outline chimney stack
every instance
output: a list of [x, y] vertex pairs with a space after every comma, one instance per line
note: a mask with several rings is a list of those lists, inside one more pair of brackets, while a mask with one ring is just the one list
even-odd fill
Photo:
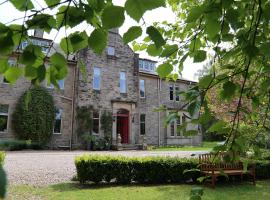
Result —
[[34, 32], [34, 37], [43, 38], [44, 31], [40, 29], [35, 29]]

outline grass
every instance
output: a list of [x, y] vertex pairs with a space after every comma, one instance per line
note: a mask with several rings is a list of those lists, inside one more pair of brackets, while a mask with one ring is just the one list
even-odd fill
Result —
[[154, 151], [211, 151], [213, 147], [214, 147], [218, 145], [218, 142], [203, 142], [202, 146], [173, 146], [159, 147], [151, 149]]
[[[164, 200], [162, 199], [171, 200], [188, 200], [190, 191], [193, 186], [191, 185], [153, 185], [143, 186], [138, 185], [122, 186], [106, 185], [96, 186], [90, 185], [86, 186], [82, 186], [72, 183], [65, 183], [63, 184], [53, 185], [45, 187], [36, 187], [23, 185], [15, 186], [10, 186], [9, 189], [8, 200], [17, 199], [54, 200]], [[240, 200], [238, 199], [252, 200], [256, 199], [261, 200], [270, 200], [270, 180], [265, 181], [258, 181], [256, 187], [247, 182], [242, 184], [238, 183], [232, 184], [219, 184], [216, 189], [205, 188], [204, 193], [203, 200]]]

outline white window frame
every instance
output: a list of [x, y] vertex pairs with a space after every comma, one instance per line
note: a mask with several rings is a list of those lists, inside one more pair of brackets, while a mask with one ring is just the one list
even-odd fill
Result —
[[[187, 112], [183, 111], [179, 111], [178, 113], [179, 121], [176, 120], [178, 119], [176, 119], [170, 123], [169, 124], [167, 127], [167, 137], [175, 138], [179, 137], [178, 138], [184, 137], [182, 132], [182, 130], [178, 136], [178, 126], [181, 126], [183, 123], [183, 118], [184, 116], [188, 116]], [[172, 135], [171, 130], [171, 124], [173, 124], [174, 130], [174, 135]], [[185, 117], [185, 122], [187, 121], [188, 117]], [[180, 120], [180, 124], [178, 123]], [[168, 111], [167, 114], [169, 113]]]
[[[121, 94], [126, 94], [127, 92], [127, 73], [124, 71], [120, 71], [119, 76], [119, 89]], [[120, 89], [122, 88], [121, 85], [122, 81], [123, 81], [125, 85], [124, 86], [124, 90]], [[124, 74], [124, 79], [121, 79], [121, 75]]]
[[[92, 85], [94, 90], [99, 91], [101, 90], [101, 68], [99, 67], [94, 67], [93, 70], [93, 84]], [[95, 78], [98, 78], [98, 87], [95, 86]], [[95, 70], [98, 70], [99, 73], [95, 73]]]
[[175, 85], [174, 88], [175, 97], [175, 101], [178, 102], [180, 101], [180, 95], [175, 93], [179, 93], [180, 89], [181, 88], [177, 85]]
[[107, 55], [111, 56], [115, 56], [115, 47], [112, 46], [108, 46], [107, 49]]
[[[57, 82], [60, 90], [64, 90], [65, 88], [65, 79], [61, 79], [63, 80], [58, 80]], [[46, 86], [46, 88], [50, 89], [54, 89], [54, 85], [52, 83], [50, 84], [47, 83]], [[60, 87], [62, 86], [58, 83], [61, 81], [63, 81], [63, 87]]]
[[0, 116], [7, 116], [7, 123], [6, 130], [5, 128], [2, 132], [1, 130], [0, 133], [4, 133], [8, 132], [9, 122], [9, 104], [0, 104], [3, 106], [7, 106], [7, 110], [8, 108], [7, 113], [4, 113], [0, 112]]
[[[145, 85], [145, 80], [144, 79], [140, 79], [139, 82], [139, 88], [140, 98], [146, 98], [146, 94]], [[141, 89], [143, 89], [143, 97], [141, 94]], [[141, 80], [143, 83], [143, 88], [141, 88], [142, 84], [141, 86]]]
[[[100, 111], [93, 111], [92, 116], [93, 122], [92, 133], [94, 135], [100, 135]], [[98, 133], [96, 133], [93, 131], [94, 129], [94, 120], [98, 120]], [[94, 117], [94, 114], [95, 112], [98, 113], [98, 118]]]
[[[53, 134], [56, 135], [61, 135], [62, 133], [62, 122], [63, 110], [62, 109], [58, 109], [57, 107], [57, 109], [60, 113], [60, 132], [55, 132], [55, 124], [54, 122]], [[55, 116], [55, 123], [56, 121], [57, 117], [56, 119], [57, 116]], [[57, 113], [55, 114], [57, 115]]]
[[[146, 135], [146, 114], [145, 113], [141, 113], [140, 116], [140, 135]], [[144, 134], [141, 134], [141, 124], [144, 124]], [[144, 122], [142, 122], [141, 117], [143, 114], [144, 116]]]

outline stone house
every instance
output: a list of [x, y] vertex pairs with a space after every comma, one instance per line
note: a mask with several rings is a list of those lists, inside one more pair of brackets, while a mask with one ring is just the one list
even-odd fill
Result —
[[[57, 110], [55, 130], [50, 143], [50, 148], [57, 148], [67, 146], [80, 147], [82, 141], [76, 130], [80, 128], [76, 118], [76, 108], [85, 106], [92, 108], [93, 112], [91, 117], [93, 121], [92, 134], [102, 138], [104, 134], [101, 123], [101, 117], [104, 112], [112, 113], [112, 127], [111, 136], [113, 146], [121, 142], [124, 146], [127, 145], [135, 146], [143, 141], [151, 145], [198, 145], [202, 142], [202, 137], [199, 131], [197, 136], [185, 136], [177, 129], [181, 124], [191, 119], [185, 109], [178, 110], [184, 103], [180, 96], [176, 95], [177, 91], [185, 90], [196, 82], [180, 79], [175, 82], [171, 81], [168, 82], [159, 78], [155, 72], [156, 62], [145, 59], [140, 59], [138, 54], [134, 53], [130, 47], [122, 42], [122, 37], [118, 34], [118, 30], [109, 30], [108, 43], [106, 50], [100, 55], [96, 55], [92, 50], [88, 49], [82, 50], [77, 56], [75, 61], [72, 56], [68, 63], [69, 72], [65, 80], [59, 81], [60, 90], [56, 90], [45, 83], [41, 83], [50, 91], [54, 98]], [[15, 85], [8, 84], [0, 75], [0, 118], [6, 119], [7, 123], [0, 127], [0, 138], [13, 138], [14, 134], [10, 124], [11, 120], [11, 115], [14, 109], [16, 102], [21, 94], [30, 86], [30, 82], [23, 78], [19, 79]], [[169, 112], [177, 109], [180, 117], [174, 122], [165, 127], [164, 122], [166, 116]], [[32, 40], [38, 40], [46, 52], [46, 47], [52, 41], [44, 39], [40, 34], [32, 38]], [[84, 62], [86, 70], [83, 74], [79, 69], [77, 63]], [[166, 111], [161, 111], [157, 112], [154, 110], [162, 106], [166, 107]], [[197, 126], [189, 126], [188, 128], [194, 130], [199, 130]], [[11, 60], [17, 55], [11, 55]]]

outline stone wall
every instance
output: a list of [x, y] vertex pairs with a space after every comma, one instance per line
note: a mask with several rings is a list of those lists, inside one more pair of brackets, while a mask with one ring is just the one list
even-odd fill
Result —
[[[68, 70], [69, 70], [68, 75], [65, 79], [64, 90], [60, 91], [53, 89], [47, 89], [53, 96], [55, 102], [55, 106], [60, 109], [62, 109], [62, 117], [61, 134], [53, 134], [52, 138], [49, 144], [50, 148], [56, 148], [63, 145], [69, 145], [69, 142], [72, 128], [71, 123], [72, 117], [72, 106], [73, 90], [74, 76], [75, 64], [70, 64]], [[14, 132], [12, 129], [11, 121], [13, 111], [14, 111], [16, 104], [19, 98], [31, 85], [30, 81], [29, 81], [24, 78], [20, 78], [14, 85], [7, 83], [3, 83], [3, 78], [0, 74], [0, 104], [9, 105], [8, 118], [8, 126], [6, 132], [0, 132], [0, 138], [5, 139], [9, 139], [14, 138]], [[40, 84], [46, 87], [46, 82]], [[10, 59], [15, 59], [14, 57]]]

